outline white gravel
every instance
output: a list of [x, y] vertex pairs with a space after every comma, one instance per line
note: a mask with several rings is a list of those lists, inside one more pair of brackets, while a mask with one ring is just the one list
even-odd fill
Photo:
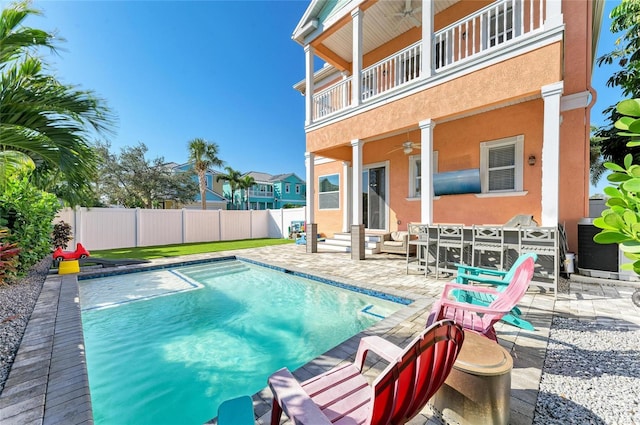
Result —
[[621, 320], [607, 323], [581, 321], [574, 318], [554, 317], [551, 329], [533, 424], [640, 424], [640, 327], [632, 323]]

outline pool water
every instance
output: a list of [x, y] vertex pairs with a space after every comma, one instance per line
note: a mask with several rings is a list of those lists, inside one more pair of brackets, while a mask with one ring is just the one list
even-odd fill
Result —
[[224, 400], [244, 394], [251, 395], [265, 387], [269, 374], [284, 366], [293, 370], [402, 307], [400, 304], [248, 263], [234, 260], [180, 268], [116, 276], [80, 281], [80, 293], [88, 370], [95, 424], [201, 424], [216, 416], [219, 404]]

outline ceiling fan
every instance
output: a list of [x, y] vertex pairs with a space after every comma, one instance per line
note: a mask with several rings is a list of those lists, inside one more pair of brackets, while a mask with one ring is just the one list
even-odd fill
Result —
[[389, 153], [395, 152], [396, 151], [402, 149], [404, 153], [408, 155], [409, 154], [415, 149], [419, 149], [421, 148], [421, 144], [413, 142], [412, 142], [408, 140], [397, 147], [388, 152]]
[[392, 16], [399, 17], [401, 18], [398, 23], [398, 27], [402, 22], [403, 20], [408, 19], [413, 25], [413, 26], [417, 27], [421, 25], [421, 21], [413, 13], [419, 13], [423, 7], [419, 6], [412, 9], [412, 0], [405, 0], [404, 9], [399, 12], [393, 14]]

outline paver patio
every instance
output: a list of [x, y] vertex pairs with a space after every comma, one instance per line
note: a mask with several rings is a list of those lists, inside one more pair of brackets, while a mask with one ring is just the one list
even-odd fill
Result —
[[[0, 418], [5, 424], [45, 423], [92, 423], [91, 406], [86, 374], [77, 290], [74, 276], [51, 275], [47, 279], [0, 400]], [[352, 261], [349, 254], [335, 253], [306, 254], [304, 246], [282, 245], [269, 247], [158, 260], [143, 267], [231, 255], [255, 260], [365, 288], [374, 289], [416, 300], [412, 304], [298, 369], [295, 374], [300, 379], [305, 379], [354, 356], [360, 336], [373, 334], [381, 336], [399, 345], [404, 345], [425, 326], [427, 316], [433, 302], [440, 295], [445, 279], [435, 280], [413, 271], [407, 276], [404, 256], [389, 254], [372, 255], [361, 261]], [[511, 391], [511, 423], [515, 425], [532, 423], [553, 313], [589, 320], [609, 321], [632, 320], [640, 326], [640, 309], [630, 301], [634, 283], [625, 282], [618, 286], [611, 286], [601, 281], [581, 282], [572, 280], [570, 294], [559, 293], [556, 301], [552, 295], [541, 293], [534, 284], [519, 305], [524, 315], [536, 328], [532, 333], [501, 323], [496, 328], [500, 342], [512, 355], [514, 362]], [[258, 424], [269, 424], [271, 395], [266, 389], [254, 396], [254, 407]], [[439, 423], [427, 406], [410, 424], [432, 424]], [[367, 374], [372, 377], [385, 364], [374, 359]]]

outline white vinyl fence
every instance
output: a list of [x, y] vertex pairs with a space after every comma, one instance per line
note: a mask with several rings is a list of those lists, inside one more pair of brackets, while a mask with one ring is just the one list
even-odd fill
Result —
[[89, 208], [65, 209], [60, 211], [55, 221], [63, 221], [71, 225], [74, 239], [69, 243], [68, 249], [74, 249], [77, 242], [81, 243], [89, 250], [94, 250], [215, 241], [261, 238], [286, 238], [289, 234], [289, 227], [292, 221], [305, 221], [305, 207], [293, 209], [235, 211], [237, 210], [192, 210], [188, 209], [176, 210], [131, 209], [117, 208]]

